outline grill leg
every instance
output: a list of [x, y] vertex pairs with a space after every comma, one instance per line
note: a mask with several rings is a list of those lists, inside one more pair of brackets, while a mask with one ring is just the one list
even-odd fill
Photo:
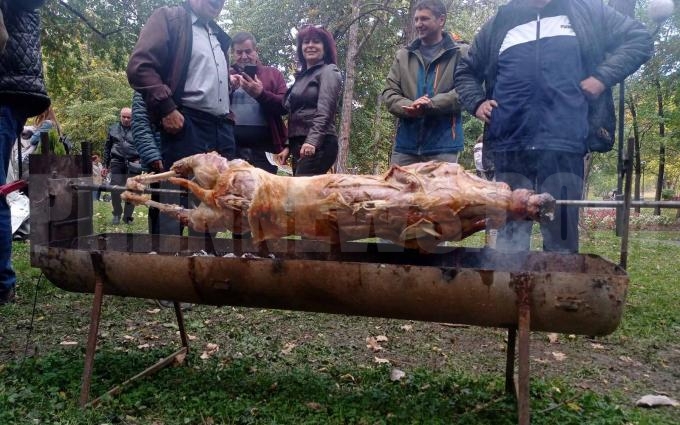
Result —
[[97, 342], [98, 330], [100, 322], [103, 299], [103, 284], [99, 274], [95, 272], [95, 287], [93, 303], [91, 313], [90, 325], [87, 344], [85, 361], [82, 379], [81, 392], [79, 402], [80, 407], [85, 407], [89, 398], [96, 346]]
[[188, 350], [188, 338], [186, 333], [185, 324], [180, 302], [174, 301], [173, 304], [178, 324], [182, 346]]
[[507, 394], [512, 394], [516, 399], [517, 395], [515, 385], [514, 372], [516, 343], [517, 329], [515, 328], [508, 328], [507, 346], [506, 353], [506, 362], [505, 385], [505, 390]]
[[518, 409], [518, 421], [519, 425], [530, 425], [530, 405], [529, 384], [530, 366], [529, 362], [530, 350], [530, 288], [527, 283], [526, 285], [521, 285], [518, 294], [519, 303], [518, 307], [519, 353], [517, 401]]

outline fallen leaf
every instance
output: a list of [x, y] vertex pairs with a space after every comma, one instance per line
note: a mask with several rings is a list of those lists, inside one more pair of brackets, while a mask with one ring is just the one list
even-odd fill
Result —
[[367, 343], [366, 347], [370, 349], [374, 352], [378, 352], [383, 350], [383, 348], [374, 337], [367, 337], [366, 339], [366, 343]]
[[394, 382], [395, 381], [399, 381], [406, 376], [406, 373], [399, 369], [395, 368], [393, 368], [390, 373], [390, 380]]
[[389, 360], [384, 358], [374, 357], [374, 362], [380, 364], [389, 364], [390, 362]]
[[343, 381], [348, 381], [355, 382], [355, 378], [350, 374], [345, 374], [341, 376], [340, 375], [340, 380]]
[[133, 337], [129, 335], [125, 335], [122, 337], [126, 340], [134, 340], [134, 337]]
[[619, 360], [620, 360], [625, 363], [632, 363], [633, 361], [631, 357], [627, 356], [619, 356]]
[[677, 407], [680, 406], [679, 402], [664, 395], [645, 395], [636, 402], [636, 406], [641, 407], [651, 408], [665, 406]]
[[377, 342], [388, 342], [388, 337], [384, 335], [379, 335], [375, 337], [375, 338]]
[[559, 334], [557, 333], [549, 333], [547, 336], [549, 341], [551, 344], [555, 344], [559, 342]]
[[314, 411], [322, 411], [326, 409], [320, 404], [316, 402], [307, 402], [306, 405], [308, 408]]
[[295, 343], [291, 342], [285, 344], [283, 349], [281, 351], [282, 354], [286, 355], [290, 354], [293, 350], [293, 349], [297, 347], [297, 345]]
[[578, 412], [582, 410], [581, 406], [578, 404], [574, 402], [570, 402], [566, 404], [567, 407], [572, 410]]
[[60, 342], [60, 345], [67, 346], [73, 346], [78, 345], [78, 342], [74, 341], [69, 341], [68, 340]]
[[157, 309], [146, 310], [147, 313], [152, 314], [156, 314], [160, 313], [161, 310], [159, 308], [155, 308]]
[[183, 353], [176, 355], [173, 360], [173, 365], [175, 366], [179, 366], [184, 364], [186, 357], [187, 354], [186, 353]]
[[567, 358], [566, 354], [559, 352], [552, 352], [552, 356], [554, 357], [556, 361], [563, 361]]
[[600, 350], [604, 349], [604, 346], [601, 344], [595, 343], [591, 343], [591, 347], [596, 350]]
[[150, 348], [150, 344], [146, 343], [147, 344], [142, 344], [137, 346], [138, 349], [143, 349]]
[[412, 325], [408, 324], [401, 326], [400, 329], [406, 332], [411, 331], [412, 331], [413, 327]]

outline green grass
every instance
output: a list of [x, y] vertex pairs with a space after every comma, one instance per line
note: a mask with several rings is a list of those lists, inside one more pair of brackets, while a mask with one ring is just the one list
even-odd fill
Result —
[[[44, 281], [38, 285], [40, 271], [29, 267], [27, 243], [14, 243], [14, 264], [19, 277], [18, 302], [0, 309], [0, 424], [444, 424], [516, 424], [515, 402], [503, 394], [504, 331], [495, 329], [446, 327], [441, 324], [272, 310], [201, 306], [185, 313], [191, 352], [183, 365], [166, 369], [127, 388], [121, 395], [104, 401], [98, 408], [82, 410], [77, 407], [92, 296], [65, 292]], [[677, 400], [680, 378], [680, 288], [677, 284], [677, 260], [680, 256], [680, 231], [632, 232], [629, 253], [630, 289], [621, 327], [610, 336], [594, 339], [562, 335], [558, 344], [549, 344], [542, 333], [532, 334], [532, 424], [675, 424], [677, 409], [640, 410], [632, 406], [635, 399], [647, 393], [664, 390]], [[149, 300], [105, 297], [91, 394], [99, 395], [170, 353], [179, 343], [174, 315], [169, 309], [158, 310]], [[593, 252], [618, 261], [620, 241], [609, 230], [582, 232], [582, 252]], [[146, 232], [146, 209], [137, 208], [133, 225], [110, 226], [110, 204], [95, 204], [95, 232]], [[366, 336], [388, 335], [383, 351], [376, 353], [366, 348]], [[391, 366], [404, 371], [407, 377], [396, 383], [389, 380]], [[477, 234], [463, 243], [467, 246], [478, 246], [484, 238]], [[206, 359], [200, 358], [209, 343], [220, 347]], [[552, 352], [567, 353], [564, 362], [551, 361]], [[375, 357], [388, 358], [391, 365], [376, 364]]]

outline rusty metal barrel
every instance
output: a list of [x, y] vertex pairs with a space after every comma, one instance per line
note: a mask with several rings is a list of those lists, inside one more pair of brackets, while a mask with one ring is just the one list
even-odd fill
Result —
[[60, 242], [33, 246], [32, 264], [41, 269], [52, 283], [64, 290], [87, 293], [93, 292], [96, 278], [102, 279], [105, 294], [145, 298], [167, 299], [203, 304], [282, 309], [454, 323], [493, 327], [517, 327], [517, 289], [520, 284], [530, 285], [531, 330], [603, 336], [614, 331], [620, 322], [628, 285], [628, 277], [624, 270], [612, 262], [595, 255], [546, 253], [534, 251], [521, 254], [502, 254], [490, 249], [439, 247], [436, 252], [424, 253], [405, 249], [396, 245], [352, 242], [333, 247], [321, 242], [282, 239], [255, 247], [246, 240], [214, 239], [209, 243], [213, 256], [205, 252], [205, 239], [134, 234], [101, 234]]

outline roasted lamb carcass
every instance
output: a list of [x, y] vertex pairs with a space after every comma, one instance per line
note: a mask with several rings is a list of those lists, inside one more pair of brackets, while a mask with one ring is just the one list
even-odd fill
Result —
[[[555, 201], [549, 194], [536, 194], [527, 190], [511, 190], [506, 184], [486, 181], [466, 172], [460, 165], [433, 161], [403, 167], [395, 166], [381, 176], [328, 174], [310, 177], [288, 177], [272, 175], [239, 160], [219, 162], [217, 154], [198, 154], [177, 162], [167, 174], [134, 176], [127, 182], [131, 189], [162, 178], [190, 189], [202, 203], [198, 208], [190, 210], [149, 201], [138, 195], [126, 194], [128, 200], [159, 208], [163, 212], [172, 214], [199, 231], [228, 229], [240, 232], [251, 230], [255, 243], [292, 234], [333, 243], [371, 237], [380, 237], [408, 247], [428, 248], [444, 241], [459, 240], [487, 227], [499, 227], [507, 220], [541, 220], [551, 218]], [[194, 181], [186, 180], [190, 173], [198, 176]]]

